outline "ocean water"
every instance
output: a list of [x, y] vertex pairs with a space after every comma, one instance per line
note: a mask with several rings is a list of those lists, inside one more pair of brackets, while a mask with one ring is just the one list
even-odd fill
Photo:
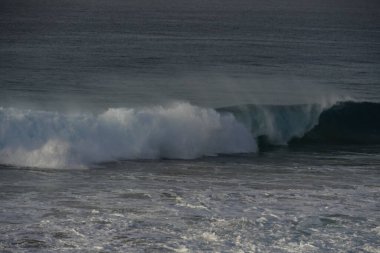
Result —
[[2, 0], [0, 4], [0, 252], [336, 252], [380, 252], [380, 5], [374, 1], [351, 1], [330, 3], [326, 1], [233, 1], [113, 1]]

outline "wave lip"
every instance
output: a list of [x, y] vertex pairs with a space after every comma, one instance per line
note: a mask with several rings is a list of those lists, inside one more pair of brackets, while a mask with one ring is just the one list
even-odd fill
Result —
[[185, 103], [179, 103], [166, 107], [159, 106], [150, 108], [135, 109], [121, 108], [110, 109], [98, 115], [88, 114], [80, 114], [72, 115], [53, 112], [22, 110], [11, 108], [0, 108], [0, 163], [20, 166], [50, 168], [81, 167], [93, 163], [119, 159], [156, 159], [160, 158], [183, 159], [191, 159], [199, 157], [227, 153], [238, 153], [255, 152], [257, 149], [255, 140], [247, 128], [230, 114], [221, 114], [212, 109], [201, 108]]

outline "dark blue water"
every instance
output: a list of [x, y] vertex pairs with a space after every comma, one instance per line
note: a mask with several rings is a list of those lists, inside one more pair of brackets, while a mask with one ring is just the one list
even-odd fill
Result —
[[375, 1], [318, 2], [294, 1], [290, 2], [226, 1], [87, 1], [2, 0], [0, 8], [0, 252], [200, 252], [378, 252], [380, 235], [379, 198], [380, 166], [380, 7]]

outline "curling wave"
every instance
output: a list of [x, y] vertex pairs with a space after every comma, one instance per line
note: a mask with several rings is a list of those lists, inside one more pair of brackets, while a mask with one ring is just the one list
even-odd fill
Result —
[[261, 105], [247, 105], [223, 108], [219, 109], [220, 112], [230, 112], [234, 114], [238, 120], [244, 123], [250, 130], [258, 141], [259, 146], [274, 145], [320, 144], [380, 144], [380, 103], [344, 101], [346, 102], [338, 102], [331, 105], [314, 104], [308, 105], [290, 105], [286, 106], [272, 105], [263, 106]]
[[342, 102], [336, 104], [327, 110], [323, 111], [319, 117], [318, 124], [309, 131], [301, 138], [294, 138], [290, 144], [307, 143], [338, 144], [380, 144], [380, 103], [362, 102]]
[[189, 159], [220, 154], [248, 153], [257, 152], [257, 146], [272, 145], [297, 145], [305, 143], [380, 144], [380, 104], [365, 102], [339, 102], [334, 104], [291, 105], [287, 106], [269, 105], [248, 105], [228, 107], [216, 109], [196, 107], [186, 103], [177, 103], [170, 106], [134, 109], [122, 108], [110, 109], [100, 114], [68, 114], [7, 108], [0, 108], [0, 163], [21, 166], [52, 168], [79, 167], [98, 162], [121, 159], [157, 159], [161, 158], [180, 159]]

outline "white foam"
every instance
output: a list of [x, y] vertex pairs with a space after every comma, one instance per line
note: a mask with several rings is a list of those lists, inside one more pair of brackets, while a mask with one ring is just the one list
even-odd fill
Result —
[[152, 159], [165, 158], [190, 159], [223, 153], [232, 153], [255, 152], [257, 149], [255, 140], [248, 129], [235, 119], [233, 115], [225, 113], [221, 114], [212, 109], [201, 108], [185, 103], [177, 103], [167, 107], [158, 106], [149, 108], [133, 109], [124, 108], [110, 109], [98, 115], [90, 114], [65, 114], [53, 112], [22, 110], [11, 108], [0, 108], [0, 163], [22, 166], [49, 168], [81, 167], [93, 163], [118, 159]]
[[202, 233], [202, 238], [207, 241], [210, 242], [219, 240], [218, 239], [218, 238], [216, 234], [211, 232], [206, 232]]

